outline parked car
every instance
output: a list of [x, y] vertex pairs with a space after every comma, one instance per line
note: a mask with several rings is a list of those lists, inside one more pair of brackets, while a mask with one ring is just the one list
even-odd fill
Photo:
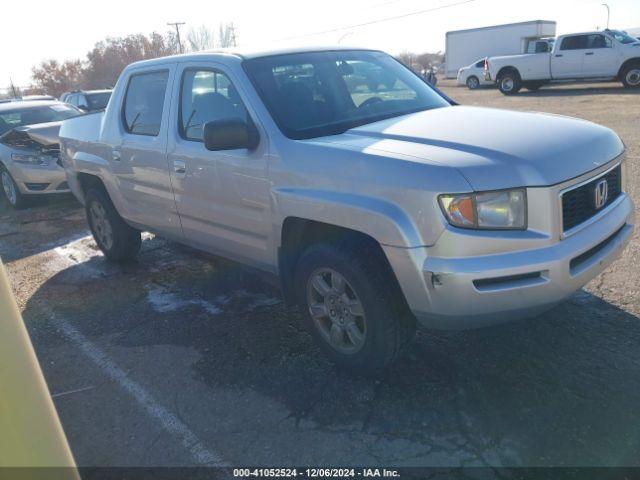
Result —
[[22, 207], [26, 196], [69, 192], [66, 177], [59, 160], [59, 150], [58, 133], [61, 121], [82, 114], [79, 110], [72, 106], [56, 101], [31, 101], [29, 102], [16, 102], [0, 104], [0, 174], [3, 194], [10, 205], [16, 208]]
[[461, 68], [458, 72], [457, 79], [457, 84], [460, 86], [466, 85], [471, 90], [479, 88], [481, 86], [494, 85], [494, 82], [485, 79], [484, 77], [485, 59], [483, 58], [466, 67]]
[[71, 104], [85, 112], [92, 112], [101, 111], [105, 109], [110, 97], [112, 90], [108, 89], [104, 89], [102, 90], [93, 90], [81, 91], [81, 90], [65, 93], [60, 97], [60, 101]]
[[26, 95], [16, 99], [16, 100], [27, 101], [32, 101], [51, 100], [56, 100], [53, 96], [49, 95]]
[[[377, 370], [392, 361], [414, 334], [416, 318], [429, 327], [451, 329], [469, 328], [536, 315], [556, 305], [608, 267], [632, 237], [634, 205], [625, 191], [626, 166], [624, 145], [614, 131], [588, 122], [559, 116], [459, 106], [382, 51], [337, 49], [325, 50], [246, 51], [175, 56], [135, 63], [124, 69], [105, 112], [64, 121], [60, 132], [63, 163], [71, 190], [84, 205], [94, 239], [108, 260], [126, 261], [138, 254], [143, 230], [254, 266], [279, 277], [286, 303], [300, 305], [310, 330], [324, 351], [341, 366], [360, 371]], [[369, 63], [395, 79], [393, 91], [367, 91], [365, 101], [361, 85], [349, 88], [347, 63]], [[304, 82], [298, 78], [304, 65]]]
[[486, 63], [485, 80], [496, 81], [501, 92], [508, 95], [517, 93], [522, 87], [532, 90], [536, 90], [546, 83], [557, 82], [592, 80], [619, 80], [628, 88], [640, 88], [640, 41], [622, 32], [614, 30], [606, 30], [601, 32], [591, 32], [559, 36], [551, 51], [547, 52], [497, 57], [490, 57]]

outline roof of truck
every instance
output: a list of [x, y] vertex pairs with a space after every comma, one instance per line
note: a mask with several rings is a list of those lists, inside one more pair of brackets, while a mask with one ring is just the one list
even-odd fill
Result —
[[136, 62], [130, 65], [141, 66], [149, 66], [155, 64], [161, 64], [177, 60], [182, 61], [201, 60], [205, 57], [230, 56], [236, 57], [242, 59], [249, 59], [277, 55], [329, 51], [348, 51], [352, 50], [369, 51], [378, 51], [380, 50], [357, 47], [352, 47], [331, 45], [331, 46], [268, 47], [233, 47], [229, 48], [208, 50], [200, 52], [175, 55]]

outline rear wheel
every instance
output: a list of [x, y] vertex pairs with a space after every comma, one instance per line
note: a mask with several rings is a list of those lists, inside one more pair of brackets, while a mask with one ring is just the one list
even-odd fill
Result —
[[623, 85], [627, 88], [640, 88], [640, 62], [629, 65], [622, 71], [621, 77]]
[[509, 70], [500, 74], [498, 80], [498, 85], [499, 89], [503, 94], [508, 95], [512, 95], [518, 93], [522, 87], [522, 82], [520, 76], [517, 71], [513, 70]]
[[19, 190], [17, 185], [8, 171], [4, 166], [0, 165], [0, 178], [2, 185], [2, 191], [5, 198], [12, 207], [16, 209], [22, 208], [25, 204], [25, 199]]
[[131, 260], [137, 255], [141, 245], [141, 237], [139, 231], [129, 226], [116, 211], [116, 210], [105, 191], [97, 189], [90, 189], [85, 196], [85, 208], [88, 222], [94, 238], [99, 247], [109, 261], [120, 262]]
[[467, 87], [471, 90], [476, 89], [480, 86], [480, 82], [477, 76], [470, 76], [469, 78], [468, 76], [466, 83]]
[[381, 268], [380, 257], [376, 252], [363, 252], [353, 246], [343, 244], [322, 244], [309, 247], [303, 254], [296, 268], [296, 280], [298, 304], [305, 310], [307, 327], [325, 353], [338, 365], [355, 373], [374, 374], [393, 362], [415, 333], [415, 320], [404, 303], [398, 288], [390, 288], [394, 283], [387, 272], [388, 268]]

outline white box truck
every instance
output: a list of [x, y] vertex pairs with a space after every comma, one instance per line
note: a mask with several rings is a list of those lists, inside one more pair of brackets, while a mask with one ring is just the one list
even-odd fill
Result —
[[493, 56], [511, 55], [525, 53], [529, 42], [536, 39], [556, 36], [556, 21], [535, 20], [531, 21], [446, 32], [445, 58], [446, 78], [455, 78], [459, 69], [468, 65], [484, 57]]

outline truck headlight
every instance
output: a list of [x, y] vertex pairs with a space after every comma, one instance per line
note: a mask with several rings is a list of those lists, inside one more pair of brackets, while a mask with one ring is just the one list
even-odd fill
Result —
[[48, 160], [45, 156], [37, 154], [24, 154], [12, 153], [11, 157], [14, 162], [25, 164], [34, 165], [40, 165], [44, 166], [49, 164]]
[[451, 225], [462, 228], [479, 229], [525, 229], [527, 224], [526, 213], [526, 189], [521, 189], [506, 190], [465, 194], [444, 194], [439, 196], [440, 207]]

